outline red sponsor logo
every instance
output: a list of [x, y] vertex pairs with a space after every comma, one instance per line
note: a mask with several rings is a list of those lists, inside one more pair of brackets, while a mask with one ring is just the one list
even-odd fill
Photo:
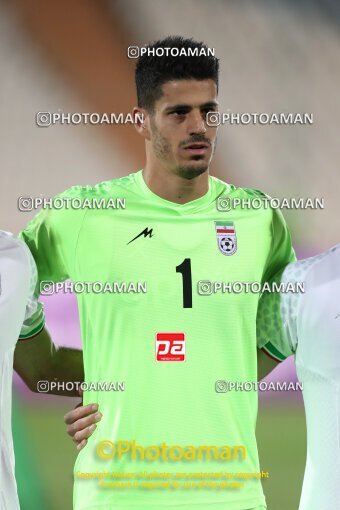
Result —
[[156, 361], [185, 361], [185, 333], [156, 333]]

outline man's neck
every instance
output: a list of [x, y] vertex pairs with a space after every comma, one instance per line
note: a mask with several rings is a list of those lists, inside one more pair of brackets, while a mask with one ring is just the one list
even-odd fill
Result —
[[146, 166], [142, 172], [145, 183], [152, 192], [164, 199], [175, 203], [182, 204], [195, 200], [203, 196], [208, 192], [209, 186], [209, 173], [207, 171], [192, 179], [187, 179], [183, 177], [163, 171], [152, 171]]

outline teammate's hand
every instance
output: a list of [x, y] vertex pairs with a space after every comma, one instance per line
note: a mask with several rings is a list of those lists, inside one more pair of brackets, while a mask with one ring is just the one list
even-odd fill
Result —
[[67, 432], [76, 444], [79, 451], [87, 444], [87, 440], [92, 434], [96, 428], [96, 424], [101, 420], [102, 414], [98, 410], [98, 404], [90, 404], [85, 406], [81, 405], [70, 411], [64, 416], [64, 421], [67, 426]]

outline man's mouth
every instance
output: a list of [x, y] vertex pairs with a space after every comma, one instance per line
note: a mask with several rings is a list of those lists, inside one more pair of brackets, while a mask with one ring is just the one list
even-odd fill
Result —
[[205, 154], [208, 149], [209, 149], [209, 145], [203, 142], [194, 142], [196, 143], [189, 144], [184, 147], [184, 150], [190, 153], [191, 154], [198, 155]]

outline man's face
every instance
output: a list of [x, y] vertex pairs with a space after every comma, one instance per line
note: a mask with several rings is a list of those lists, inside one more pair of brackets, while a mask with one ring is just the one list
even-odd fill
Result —
[[209, 127], [206, 123], [206, 116], [209, 111], [217, 111], [217, 88], [215, 82], [209, 79], [200, 81], [196, 80], [178, 80], [165, 83], [162, 87], [163, 94], [161, 98], [155, 102], [154, 111], [150, 118], [151, 146], [155, 157], [170, 171], [184, 178], [191, 179], [207, 171], [215, 149], [216, 139], [216, 127]]

